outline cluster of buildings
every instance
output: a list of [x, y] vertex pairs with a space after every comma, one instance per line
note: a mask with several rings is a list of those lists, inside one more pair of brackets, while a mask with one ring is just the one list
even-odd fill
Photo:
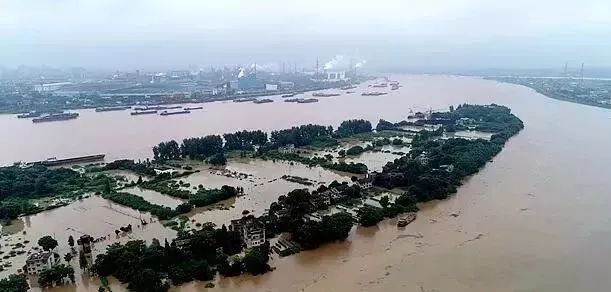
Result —
[[[44, 270], [52, 268], [57, 265], [61, 263], [61, 258], [59, 254], [53, 250], [48, 251], [40, 251], [30, 254], [26, 260], [26, 264], [24, 269], [27, 274], [32, 275], [37, 275]], [[90, 235], [84, 235], [77, 239], [77, 243], [80, 252], [83, 252], [86, 256], [90, 256], [92, 251], [92, 244], [94, 240]]]

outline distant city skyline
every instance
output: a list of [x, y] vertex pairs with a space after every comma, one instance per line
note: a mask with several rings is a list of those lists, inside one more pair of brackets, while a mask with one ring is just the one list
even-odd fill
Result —
[[401, 1], [396, 0], [364, 1], [255, 1], [141, 1], [5, 0], [0, 3], [0, 66], [16, 67], [20, 65], [94, 68], [110, 70], [160, 69], [183, 68], [193, 65], [217, 66], [258, 63], [262, 64], [297, 63], [302, 67], [314, 63], [316, 58], [323, 64], [338, 55], [355, 56], [355, 59], [367, 60], [367, 67], [372, 69], [397, 68], [427, 68], [433, 70], [466, 68], [475, 69], [498, 68], [560, 68], [566, 62], [594, 67], [611, 67], [611, 2], [598, 0], [563, 3], [549, 0], [535, 1], [518, 0], [505, 2], [469, 0]]

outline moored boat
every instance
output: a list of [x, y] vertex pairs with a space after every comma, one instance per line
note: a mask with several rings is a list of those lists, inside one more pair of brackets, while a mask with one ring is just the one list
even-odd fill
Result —
[[270, 99], [269, 99], [256, 99], [258, 100], [254, 100], [253, 103], [257, 104], [270, 103], [274, 101]]
[[404, 227], [406, 226], [415, 220], [417, 216], [417, 213], [415, 212], [409, 212], [411, 213], [407, 213], [406, 216], [398, 218], [397, 225], [399, 227]]
[[338, 96], [341, 94], [337, 93], [329, 93], [317, 92], [312, 94], [313, 97], [331, 97]]
[[172, 112], [164, 111], [159, 115], [163, 116], [176, 115], [184, 114], [188, 114], [191, 112], [187, 110], [183, 110], [181, 111], [176, 111]]
[[204, 108], [200, 106], [198, 107], [186, 107], [183, 109], [187, 111], [196, 110], [200, 110]]
[[36, 123], [46, 122], [59, 121], [74, 119], [76, 119], [79, 115], [79, 113], [59, 113], [57, 114], [52, 114], [32, 119], [33, 122]]
[[31, 112], [19, 114], [18, 113], [17, 118], [32, 118], [39, 117], [43, 114], [42, 113], [34, 111], [31, 111]]
[[62, 159], [56, 159], [55, 157], [39, 162], [43, 165], [48, 166], [55, 166], [74, 163], [80, 163], [91, 162], [100, 160], [104, 159], [105, 155], [106, 154], [97, 154], [95, 155], [91, 155], [74, 157]]
[[248, 102], [256, 100], [256, 98], [254, 97], [246, 97], [242, 98], [238, 98], [233, 100], [233, 102]]
[[376, 96], [385, 95], [388, 93], [384, 92], [365, 92], [360, 95], [365, 96]]
[[297, 103], [315, 103], [319, 101], [318, 99], [313, 98], [310, 98], [306, 99], [299, 99], [298, 98]]
[[124, 110], [131, 109], [131, 106], [113, 106], [109, 107], [99, 107], [94, 110], [97, 112], [101, 112], [116, 111], [120, 111]]
[[130, 113], [130, 115], [135, 115], [133, 116], [140, 115], [155, 114], [159, 111], [155, 110], [142, 110], [138, 111], [135, 111]]

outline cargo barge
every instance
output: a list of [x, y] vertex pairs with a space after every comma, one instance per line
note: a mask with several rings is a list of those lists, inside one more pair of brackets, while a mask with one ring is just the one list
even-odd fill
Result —
[[340, 96], [340, 94], [338, 93], [325, 93], [317, 92], [312, 94], [313, 97], [331, 97]]
[[256, 100], [256, 98], [254, 97], [246, 97], [244, 98], [238, 98], [233, 100], [233, 102], [238, 102], [236, 103], [244, 102], [248, 102]]
[[142, 111], [159, 110], [178, 109], [179, 109], [183, 108], [181, 107], [183, 106], [147, 106], [143, 107], [135, 107], [134, 110], [138, 111]]
[[140, 111], [135, 111], [130, 113], [130, 115], [137, 116], [135, 115], [140, 115], [155, 114], [159, 111], [156, 110], [144, 110]]
[[91, 155], [75, 157], [62, 159], [50, 158], [41, 162], [39, 163], [45, 166], [56, 166], [68, 164], [92, 162], [102, 160], [105, 158], [105, 154], [98, 154], [94, 155]]
[[129, 109], [131, 109], [131, 106], [116, 106], [112, 107], [99, 107], [94, 110], [97, 112], [102, 112], [117, 111], [121, 111]]
[[182, 110], [184, 111], [178, 111], [172, 112], [164, 111], [159, 115], [164, 116], [175, 115], [184, 114], [188, 114], [191, 112], [187, 110]]
[[59, 121], [74, 119], [76, 119], [79, 115], [79, 113], [60, 113], [58, 114], [52, 114], [32, 119], [33, 122], [36, 123], [46, 122]]
[[319, 101], [318, 99], [313, 98], [310, 98], [306, 99], [299, 99], [295, 102], [300, 103], [315, 103]]
[[367, 92], [360, 94], [363, 96], [378, 96], [385, 95], [388, 93], [384, 92]]
[[288, 98], [296, 96], [298, 93], [291, 93], [287, 94], [281, 95], [282, 98]]
[[187, 111], [196, 110], [200, 110], [204, 108], [200, 106], [201, 107], [186, 107], [183, 109]]

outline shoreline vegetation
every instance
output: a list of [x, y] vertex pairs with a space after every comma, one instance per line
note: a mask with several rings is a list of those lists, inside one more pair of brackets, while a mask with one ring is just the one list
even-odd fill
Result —
[[524, 86], [530, 88], [543, 95], [553, 99], [591, 106], [609, 109], [611, 109], [611, 97], [608, 92], [611, 88], [611, 81], [601, 80], [588, 80], [588, 83], [596, 83], [585, 86], [581, 84], [584, 82], [574, 78], [555, 79], [547, 78], [507, 77], [486, 77], [485, 79]]
[[[397, 123], [381, 120], [374, 129], [368, 120], [351, 120], [342, 122], [338, 128], [311, 124], [267, 133], [262, 131], [245, 131], [185, 139], [180, 144], [174, 140], [160, 143], [153, 148], [154, 160], [141, 162], [122, 160], [91, 168], [85, 172], [103, 183], [87, 182], [100, 188], [98, 192], [102, 197], [134, 209], [148, 212], [162, 220], [183, 217], [195, 207], [206, 206], [237, 195], [244, 191], [227, 185], [213, 190], [198, 185], [195, 192], [190, 191], [193, 187], [175, 178], [196, 173], [182, 162], [189, 160], [200, 160], [216, 165], [224, 165], [231, 153], [252, 158], [282, 160], [350, 172], [365, 178], [352, 177], [352, 183], [335, 181], [312, 190], [298, 188], [278, 197], [260, 217], [247, 215], [242, 219], [264, 225], [267, 240], [286, 234], [290, 240], [279, 239], [274, 246], [269, 242], [246, 249], [239, 232], [223, 225], [219, 227], [205, 222], [200, 229], [185, 230], [179, 227], [176, 239], [162, 243], [155, 239], [149, 244], [141, 240], [134, 240], [109, 246], [105, 253], [98, 254], [90, 269], [91, 274], [101, 277], [113, 276], [126, 285], [130, 291], [167, 291], [170, 285], [178, 285], [194, 280], [209, 281], [218, 274], [228, 277], [247, 273], [255, 275], [270, 271], [269, 259], [272, 252], [285, 256], [332, 242], [346, 239], [354, 225], [373, 226], [382, 220], [418, 210], [416, 203], [446, 198], [455, 192], [465, 178], [476, 173], [501, 151], [507, 140], [519, 132], [524, 126], [521, 120], [512, 114], [509, 108], [497, 105], [471, 105], [463, 104], [447, 112], [419, 113]], [[409, 144], [411, 150], [399, 158], [387, 163], [380, 172], [369, 173], [366, 164], [335, 162], [329, 157], [304, 157], [300, 149], [308, 148], [323, 149], [335, 148], [344, 141], [355, 137], [373, 142], [366, 146], [351, 147], [339, 157], [355, 156], [385, 145], [401, 146]], [[150, 203], [141, 197], [114, 189], [112, 179], [103, 179], [102, 172], [108, 170], [126, 170], [141, 175], [138, 181], [128, 184], [149, 189], [186, 201], [174, 209]], [[454, 138], [445, 135], [457, 131], [479, 131], [493, 133], [489, 140]], [[403, 128], [417, 125], [439, 125], [437, 129], [414, 132]], [[312, 182], [300, 177], [287, 176], [282, 179], [308, 186]], [[397, 133], [411, 136], [411, 144], [395, 138]], [[158, 171], [162, 165], [175, 172]], [[151, 179], [144, 182], [142, 176]]]

